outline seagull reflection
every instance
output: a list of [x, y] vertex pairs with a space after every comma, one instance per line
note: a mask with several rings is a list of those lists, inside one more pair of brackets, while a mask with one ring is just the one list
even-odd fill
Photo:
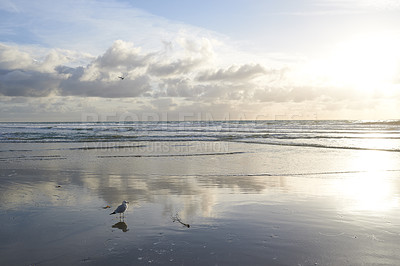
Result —
[[116, 224], [112, 225], [112, 228], [116, 228], [122, 230], [124, 232], [125, 232], [129, 231], [128, 227], [126, 223], [122, 221], [118, 222]]

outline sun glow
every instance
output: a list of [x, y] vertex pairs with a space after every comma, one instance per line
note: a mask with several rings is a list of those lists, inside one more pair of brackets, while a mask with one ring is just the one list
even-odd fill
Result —
[[328, 57], [320, 61], [313, 67], [313, 71], [322, 77], [325, 82], [335, 87], [343, 87], [350, 88], [363, 93], [372, 93], [384, 96], [391, 96], [395, 91], [396, 76], [398, 76], [400, 69], [400, 52], [398, 48], [400, 45], [400, 38], [393, 35], [385, 34], [373, 35], [375, 36], [360, 37], [338, 44]]

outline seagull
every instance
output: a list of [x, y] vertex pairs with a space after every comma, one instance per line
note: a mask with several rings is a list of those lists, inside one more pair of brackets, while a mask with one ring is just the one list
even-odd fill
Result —
[[124, 80], [125, 77], [120, 76], [117, 78], [121, 78], [119, 79]]
[[126, 204], [130, 203], [124, 200], [121, 205], [120, 205], [116, 208], [114, 212], [110, 213], [110, 215], [118, 213], [120, 214], [120, 216], [121, 218], [121, 214], [125, 214], [123, 213], [128, 209], [128, 205]]

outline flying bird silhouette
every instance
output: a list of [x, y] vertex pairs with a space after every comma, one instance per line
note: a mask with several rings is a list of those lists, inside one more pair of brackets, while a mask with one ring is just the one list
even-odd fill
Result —
[[117, 78], [121, 78], [119, 79], [124, 80], [125, 77], [118, 76], [120, 77]]

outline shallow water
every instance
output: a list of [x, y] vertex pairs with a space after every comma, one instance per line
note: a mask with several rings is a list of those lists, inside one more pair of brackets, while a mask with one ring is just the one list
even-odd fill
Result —
[[[0, 265], [74, 265], [78, 264], [101, 265], [119, 264], [126, 265], [146, 264], [197, 265], [396, 265], [400, 259], [398, 240], [400, 236], [400, 176], [399, 153], [375, 150], [327, 149], [314, 147], [267, 145], [259, 143], [248, 143], [216, 141], [139, 142], [80, 143], [2, 143], [0, 155]], [[109, 214], [125, 199], [131, 203], [123, 219]], [[182, 223], [189, 224], [189, 228], [176, 221], [177, 215]]]

